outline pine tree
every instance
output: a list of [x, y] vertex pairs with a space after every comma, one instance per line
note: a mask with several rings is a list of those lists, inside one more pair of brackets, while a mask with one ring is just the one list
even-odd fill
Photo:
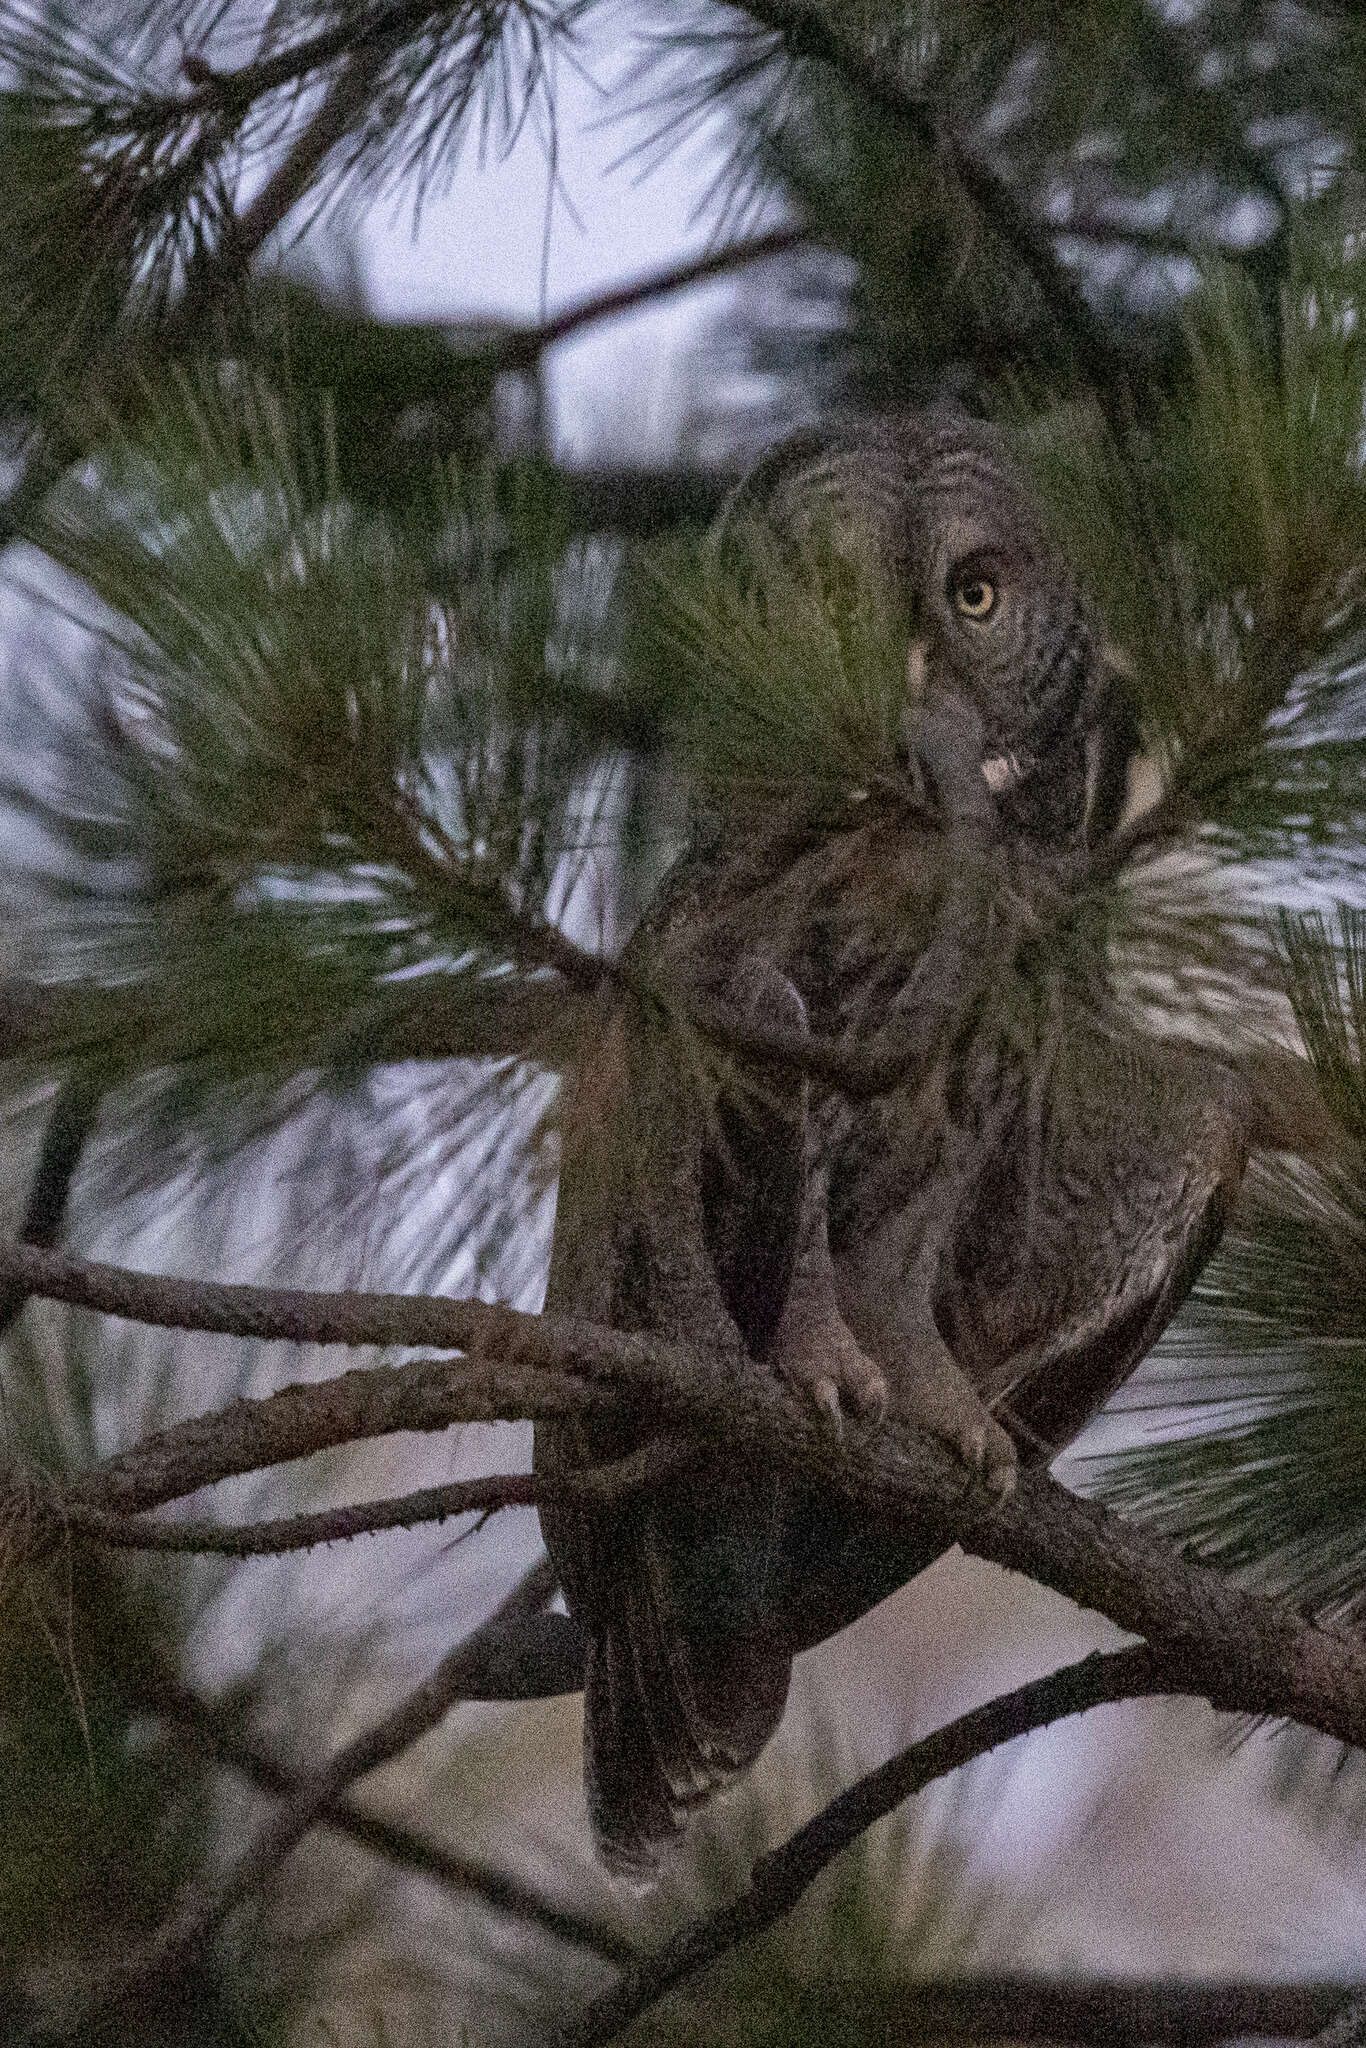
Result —
[[[316, 2017], [318, 1927], [297, 1910], [330, 1866], [290, 1856], [324, 1828], [436, 1893], [468, 2008], [416, 1996], [432, 1958], [386, 1953], [333, 2021], [344, 2040], [479, 2039], [489, 1999], [542, 2025], [571, 1953], [585, 2039], [603, 2040], [675, 1982], [776, 1919], [881, 1813], [1007, 1736], [1098, 1701], [1180, 1690], [1308, 1728], [1281, 1751], [1287, 1797], [1322, 1794], [1326, 1735], [1366, 1747], [1365, 1555], [1366, 1235], [1366, 809], [1363, 249], [1357, 215], [1366, 40], [1352, 10], [1333, 5], [738, 0], [619, 13], [594, 0], [210, 0], [0, 4], [0, 412], [8, 455], [3, 544], [35, 603], [13, 606], [4, 785], [5, 947], [0, 992], [13, 1233], [1, 1242], [8, 1789], [0, 1867], [0, 2011], [14, 2040], [286, 2041]], [[703, 806], [802, 802], [886, 772], [895, 735], [896, 623], [872, 601], [840, 610], [761, 546], [739, 574], [706, 533], [756, 446], [799, 420], [949, 399], [999, 423], [1124, 661], [1151, 789], [1087, 896], [1129, 1029], [1199, 1037], [1315, 1108], [1315, 1156], [1259, 1162], [1226, 1245], [1136, 1390], [1162, 1428], [1095, 1469], [1132, 1533], [1042, 1479], [1000, 1513], [964, 1501], [950, 1461], [924, 1443], [838, 1452], [756, 1373], [746, 1425], [888, 1515], [936, 1514], [950, 1536], [1098, 1607], [1145, 1641], [1006, 1696], [864, 1780], [748, 1876], [737, 1809], [712, 1835], [716, 1890], [742, 1896], [640, 1961], [619, 1903], [597, 1910], [352, 1797], [358, 1779], [438, 1725], [453, 1701], [573, 1689], [573, 1642], [534, 1560], [483, 1627], [461, 1634], [480, 1577], [443, 1554], [442, 1644], [382, 1613], [335, 1546], [313, 1570], [361, 1615], [303, 1637], [284, 1577], [262, 1596], [233, 1559], [531, 1502], [525, 1474], [451, 1479], [435, 1451], [384, 1500], [387, 1438], [649, 1393], [705, 1438], [741, 1397], [696, 1360], [526, 1314], [545, 1264], [564, 1077], [610, 995], [638, 1004], [707, 1087], [726, 1069], [722, 1023], [623, 964], [622, 943]], [[530, 123], [555, 143], [556, 78], [596, 34], [630, 41], [605, 107], [650, 166], [722, 124], [716, 243], [705, 257], [527, 327], [390, 325], [312, 282], [289, 250], [327, 212], [388, 192], [417, 207], [471, 146], [505, 151]], [[730, 340], [768, 411], [717, 415], [701, 456], [650, 472], [556, 462], [538, 402], [548, 352], [595, 320], [720, 274], [745, 279]], [[1117, 2006], [1069, 2007], [1066, 1985], [924, 2007], [959, 2035], [1118, 2038]], [[1340, 1996], [1232, 1991], [1137, 2019], [1196, 2039], [1328, 2025]], [[865, 1972], [848, 2039], [876, 2037], [882, 1951], [866, 1859], [824, 1917], [831, 1975]], [[442, 1805], [498, 1801], [516, 1743], [482, 1728], [451, 1736]], [[774, 1972], [739, 1953], [722, 2000], [675, 2024], [695, 2038], [751, 2039]], [[802, 2039], [837, 2023], [794, 1959], [770, 2038]], [[383, 1951], [382, 1914], [354, 1886], [332, 1953]], [[240, 1525], [215, 1495], [190, 1524], [146, 1511], [234, 1481]], [[365, 1505], [316, 1506], [334, 1480]]]

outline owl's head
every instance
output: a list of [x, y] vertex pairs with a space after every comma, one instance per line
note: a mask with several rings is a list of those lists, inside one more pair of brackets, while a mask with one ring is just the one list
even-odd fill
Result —
[[907, 722], [928, 688], [949, 690], [972, 704], [982, 724], [984, 775], [1005, 825], [1058, 845], [1102, 838], [1118, 821], [1135, 737], [1118, 676], [1104, 655], [1096, 621], [994, 432], [956, 412], [931, 411], [825, 433], [805, 432], [770, 453], [742, 488], [742, 499], [773, 530], [800, 545], [808, 539], [876, 561], [904, 605], [908, 627]]

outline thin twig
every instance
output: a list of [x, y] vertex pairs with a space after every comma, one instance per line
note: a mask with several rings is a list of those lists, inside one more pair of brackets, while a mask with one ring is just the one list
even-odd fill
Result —
[[614, 2039], [628, 2024], [680, 1982], [784, 1917], [818, 1876], [869, 1827], [923, 1787], [1018, 1735], [1100, 1704], [1181, 1689], [1178, 1676], [1144, 1645], [1090, 1656], [1046, 1677], [1015, 1689], [962, 1716], [902, 1752], [839, 1795], [777, 1849], [758, 1859], [747, 1890], [728, 1907], [685, 1929], [655, 1954], [635, 1964], [560, 2035], [565, 2048], [588, 2048]]
[[[566, 1943], [594, 1951], [623, 1967], [636, 1959], [636, 1947], [582, 1914], [551, 1904], [516, 1876], [474, 1861], [429, 1836], [373, 1812], [347, 1794], [321, 1813], [318, 1824], [346, 1836], [376, 1856], [459, 1892], [476, 1894], [494, 1910], [528, 1920]], [[302, 1773], [287, 1767], [261, 1739], [237, 1726], [234, 1715], [207, 1701], [141, 1650], [115, 1673], [130, 1698], [212, 1753], [216, 1760], [275, 1797], [292, 1798], [299, 1792]]]
[[179, 1970], [196, 1956], [215, 1929], [234, 1908], [268, 1882], [277, 1867], [358, 1779], [404, 1752], [439, 1725], [452, 1706], [467, 1696], [470, 1680], [484, 1662], [489, 1644], [504, 1634], [509, 1623], [540, 1610], [554, 1585], [553, 1569], [544, 1558], [529, 1571], [492, 1617], [453, 1648], [395, 1710], [338, 1749], [326, 1764], [300, 1778], [290, 1795], [221, 1872], [198, 1877], [186, 1885], [162, 1926], [115, 1965], [72, 1994], [59, 2023], [46, 2037], [59, 2042], [80, 2034], [96, 2016], [127, 2001], [141, 1986]]
[[628, 283], [580, 299], [539, 323], [499, 328], [490, 337], [486, 352], [511, 368], [531, 368], [547, 350], [585, 329], [698, 284], [732, 274], [806, 245], [811, 236], [804, 228], [786, 227], [738, 239], [698, 256], [658, 269]]
[[[696, 1445], [652, 1439], [618, 1459], [563, 1472], [498, 1474], [448, 1482], [395, 1497], [239, 1524], [204, 1521], [152, 1521], [145, 1516], [98, 1508], [60, 1494], [48, 1499], [30, 1491], [12, 1502], [16, 1512], [29, 1511], [50, 1530], [110, 1547], [170, 1553], [271, 1556], [398, 1528], [408, 1529], [472, 1513], [488, 1515], [509, 1507], [539, 1506], [548, 1498], [573, 1498], [604, 1503], [674, 1478], [698, 1458]], [[11, 1504], [0, 1490], [0, 1522]]]
[[539, 1494], [536, 1476], [526, 1473], [497, 1475], [447, 1483], [391, 1498], [238, 1524], [203, 1521], [162, 1521], [56, 1500], [45, 1510], [70, 1536], [112, 1548], [239, 1557], [273, 1556], [395, 1528], [411, 1528], [471, 1513], [487, 1515], [508, 1507], [535, 1505]]

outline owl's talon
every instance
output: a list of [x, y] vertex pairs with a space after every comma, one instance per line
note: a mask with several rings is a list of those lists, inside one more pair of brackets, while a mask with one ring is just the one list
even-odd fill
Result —
[[771, 1361], [782, 1376], [816, 1406], [837, 1439], [842, 1438], [846, 1417], [851, 1414], [870, 1420], [881, 1420], [888, 1408], [888, 1384], [877, 1366], [862, 1350], [834, 1307], [812, 1315], [791, 1302]]
[[854, 1404], [857, 1412], [861, 1418], [875, 1425], [885, 1421], [888, 1411], [890, 1398], [887, 1383], [880, 1373], [875, 1372], [870, 1378], [854, 1389]]
[[825, 1418], [836, 1441], [843, 1441], [844, 1420], [838, 1387], [832, 1379], [823, 1376], [811, 1386], [811, 1397], [817, 1409]]
[[982, 1422], [969, 1425], [951, 1439], [952, 1445], [971, 1473], [975, 1482], [979, 1483], [1001, 1503], [1014, 1493], [1018, 1475], [1018, 1457], [1014, 1444], [1005, 1431], [988, 1416]]
[[1009, 1499], [1014, 1493], [1018, 1477], [1018, 1457], [1013, 1444], [1009, 1444], [1008, 1455], [998, 1454], [991, 1446], [987, 1447], [982, 1467], [981, 1476], [988, 1490], [1002, 1503]]

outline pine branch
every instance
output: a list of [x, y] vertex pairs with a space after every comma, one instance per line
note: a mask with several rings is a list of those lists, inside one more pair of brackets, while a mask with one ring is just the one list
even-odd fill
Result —
[[1338, 2015], [1314, 2038], [1318, 2048], [1361, 2048], [1366, 2041], [1366, 1997], [1353, 1997], [1345, 2011]]
[[[354, 38], [360, 46], [329, 87], [321, 103], [247, 207], [223, 220], [218, 247], [201, 251], [188, 268], [179, 300], [162, 326], [160, 341], [163, 351], [185, 350], [201, 337], [213, 316], [242, 284], [258, 252], [312, 186], [328, 156], [342, 142], [364, 106], [391, 46], [366, 47], [364, 37]], [[0, 507], [0, 546], [25, 531], [34, 513], [63, 470], [83, 454], [85, 441], [129, 395], [140, 396], [144, 374], [136, 347], [130, 352], [120, 335], [84, 367], [78, 404], [33, 430], [16, 483]], [[140, 114], [149, 127], [194, 116], [197, 96], [146, 99]], [[241, 73], [227, 81], [219, 100], [243, 114], [252, 97]], [[332, 31], [318, 41], [343, 39], [326, 62], [345, 54], [352, 28]], [[430, 19], [430, 7], [385, 10], [397, 16]], [[206, 80], [196, 90], [201, 95], [212, 90]], [[316, 67], [306, 61], [297, 77]]]
[[840, 1441], [781, 1385], [741, 1356], [714, 1356], [638, 1333], [615, 1332], [565, 1316], [531, 1316], [480, 1302], [421, 1297], [337, 1295], [227, 1287], [134, 1274], [9, 1245], [0, 1264], [33, 1292], [166, 1327], [193, 1327], [265, 1339], [480, 1347], [468, 1358], [351, 1371], [321, 1384], [293, 1387], [169, 1429], [88, 1473], [74, 1490], [83, 1503], [136, 1511], [221, 1477], [391, 1430], [436, 1430], [456, 1421], [550, 1417], [599, 1411], [626, 1397], [645, 1398], [659, 1427], [725, 1446], [728, 1456], [773, 1461], [906, 1540], [909, 1573], [923, 1565], [927, 1533], [1049, 1585], [1147, 1641], [1171, 1672], [1174, 1689], [1203, 1697], [1222, 1710], [1285, 1716], [1366, 1748], [1366, 1637], [1321, 1626], [1283, 1603], [1257, 1597], [1034, 1470], [1022, 1473], [1013, 1499], [997, 1504], [966, 1480], [962, 1466], [938, 1442], [898, 1425], [851, 1427]]
[[[804, 1033], [747, 1023], [724, 1005], [651, 981], [614, 958], [579, 947], [550, 922], [517, 908], [502, 882], [451, 850], [449, 864], [429, 849], [415, 820], [394, 808], [381, 826], [388, 854], [424, 880], [435, 901], [456, 902], [464, 924], [492, 949], [513, 955], [524, 969], [550, 970], [560, 983], [490, 977], [480, 995], [488, 1018], [451, 1020], [442, 1010], [442, 976], [380, 989], [357, 1027], [339, 1045], [334, 1034], [283, 1049], [298, 1066], [362, 1061], [369, 1065], [410, 1058], [535, 1056], [537, 1040], [562, 1038], [568, 997], [595, 997], [610, 987], [631, 998], [648, 1014], [668, 1016], [737, 1056], [824, 1081], [855, 1100], [872, 1099], [927, 1073], [945, 1041], [988, 982], [988, 967], [958, 929], [944, 934], [955, 950], [934, 981], [934, 997], [912, 1019], [898, 1015], [863, 1049]], [[126, 989], [71, 991], [0, 983], [0, 1058], [48, 1056], [103, 1043], [152, 1045], [160, 1065], [168, 1058], [155, 1005]], [[1006, 953], [998, 947], [989, 973], [1005, 972]]]
[[510, 1624], [541, 1609], [554, 1585], [553, 1571], [545, 1559], [532, 1568], [494, 1614], [447, 1654], [429, 1675], [390, 1714], [341, 1746], [326, 1764], [301, 1777], [288, 1798], [223, 1870], [188, 1882], [163, 1925], [111, 1968], [69, 1991], [61, 2020], [33, 2035], [35, 2041], [57, 2042], [75, 2039], [99, 2016], [124, 2005], [141, 1987], [177, 1972], [194, 1959], [225, 1916], [265, 1884], [303, 1838], [360, 1778], [400, 1755], [441, 1724], [450, 1708], [466, 1697], [484, 1665], [490, 1646], [499, 1646]]
[[811, 58], [832, 68], [872, 108], [902, 126], [928, 158], [946, 165], [1000, 242], [1031, 279], [1061, 331], [1067, 336], [1079, 365], [1121, 444], [1128, 438], [1135, 416], [1127, 366], [1049, 239], [1003, 178], [962, 138], [927, 97], [909, 89], [893, 65], [873, 50], [861, 49], [832, 26], [825, 10], [807, 0], [730, 0], [741, 12], [778, 34], [794, 59]]
[[717, 516], [740, 478], [740, 471], [722, 472], [705, 468], [633, 469], [606, 465], [559, 470], [556, 482], [576, 532], [604, 534], [646, 540], [682, 528], [705, 527]]
[[[571, 998], [561, 979], [489, 978], [481, 989], [478, 1015], [462, 1004], [453, 1019], [448, 976], [436, 974], [376, 987], [362, 1013], [339, 1040], [333, 1020], [320, 1017], [316, 1035], [287, 1047], [294, 1069], [360, 1064], [375, 1065], [408, 1061], [533, 1056], [538, 1042], [556, 1039]], [[153, 1047], [156, 1065], [171, 1058], [158, 1005], [136, 987], [74, 987], [0, 982], [0, 1060], [79, 1058], [100, 1047]], [[593, 955], [583, 953], [574, 968], [589, 991], [602, 986], [603, 969], [592, 972]], [[188, 1045], [183, 1056], [192, 1057], [200, 1048]]]
[[[321, 1814], [318, 1825], [344, 1835], [374, 1855], [460, 1893], [475, 1893], [494, 1911], [527, 1920], [563, 1942], [598, 1953], [622, 1967], [636, 1959], [636, 1948], [590, 1918], [550, 1903], [516, 1876], [470, 1859], [432, 1837], [376, 1813], [347, 1794]], [[132, 1703], [162, 1719], [188, 1740], [207, 1750], [216, 1760], [275, 1797], [290, 1798], [297, 1794], [304, 1773], [285, 1764], [266, 1742], [241, 1728], [234, 1712], [207, 1701], [139, 1643], [135, 1652], [123, 1638], [114, 1636], [106, 1644], [119, 1685]], [[553, 1592], [553, 1574], [543, 1562], [536, 1586]]]
[[[149, 95], [142, 105], [142, 118], [153, 127], [213, 110], [238, 120], [253, 102], [283, 88], [301, 84], [318, 70], [367, 54], [378, 41], [387, 44], [429, 26], [436, 11], [430, 0], [390, 0], [367, 13], [359, 9], [327, 28], [239, 66], [218, 70], [198, 53], [188, 53], [181, 65], [190, 89], [187, 93], [158, 97]], [[456, 13], [458, 0], [454, 0], [449, 12]]]
[[538, 323], [494, 328], [484, 351], [503, 369], [531, 370], [548, 350], [590, 327], [651, 304], [698, 284], [729, 276], [807, 245], [809, 238], [806, 229], [782, 228], [738, 239], [650, 273], [628, 283], [582, 298]]
[[[108, 1083], [107, 1071], [97, 1061], [77, 1063], [62, 1081], [47, 1119], [19, 1233], [23, 1242], [41, 1249], [56, 1245], [66, 1214], [71, 1187], [88, 1139], [93, 1130]], [[20, 1286], [0, 1284], [0, 1336], [14, 1324], [28, 1298]]]
[[1162, 89], [1176, 84], [1179, 96], [1195, 104], [1202, 118], [1215, 129], [1221, 158], [1250, 191], [1264, 200], [1273, 211], [1275, 226], [1263, 243], [1239, 252], [1242, 265], [1254, 277], [1263, 308], [1279, 346], [1280, 295], [1289, 266], [1291, 217], [1287, 194], [1262, 157], [1249, 144], [1244, 127], [1224, 88], [1206, 79], [1203, 68], [1204, 53], [1187, 25], [1167, 12], [1150, 8], [1137, 17], [1148, 65]]
[[[160, 1522], [61, 1500], [29, 1496], [22, 1502], [49, 1543], [57, 1532], [107, 1547], [181, 1554], [210, 1554], [236, 1557], [273, 1556], [397, 1528], [409, 1529], [475, 1512], [485, 1517], [505, 1508], [537, 1504], [538, 1486], [533, 1474], [503, 1474], [440, 1484], [396, 1497], [240, 1524], [206, 1522]], [[12, 1491], [8, 1498], [0, 1492], [0, 1520], [9, 1520], [18, 1503]]]
[[[524, 1921], [568, 1945], [595, 1953], [624, 1968], [636, 1959], [636, 1948], [587, 1916], [553, 1904], [515, 1876], [461, 1855], [440, 1841], [370, 1811], [351, 1796], [344, 1796], [320, 1814], [316, 1825], [338, 1833], [400, 1869], [411, 1871], [460, 1894], [475, 1894], [490, 1910]], [[137, 1702], [262, 1790], [287, 1800], [298, 1796], [303, 1774], [285, 1767], [257, 1738], [238, 1732], [229, 1716], [166, 1673], [161, 1672], [133, 1689]]]
[[198, 1521], [156, 1522], [139, 1515], [95, 1507], [63, 1491], [12, 1485], [0, 1489], [0, 1524], [8, 1532], [7, 1559], [12, 1562], [17, 1552], [15, 1535], [24, 1529], [30, 1554], [50, 1548], [62, 1538], [76, 1538], [108, 1547], [182, 1554], [211, 1554], [238, 1557], [273, 1556], [394, 1529], [408, 1529], [473, 1513], [485, 1518], [505, 1508], [533, 1506], [558, 1498], [607, 1503], [656, 1486], [696, 1461], [696, 1450], [685, 1444], [653, 1439], [617, 1459], [558, 1474], [506, 1473], [448, 1482], [395, 1497], [239, 1524]]
[[691, 1975], [781, 1920], [825, 1869], [873, 1824], [932, 1782], [1018, 1736], [1100, 1704], [1171, 1691], [1173, 1676], [1145, 1645], [1094, 1654], [1043, 1679], [1021, 1686], [952, 1721], [867, 1775], [837, 1797], [777, 1849], [758, 1859], [747, 1890], [733, 1904], [681, 1931], [658, 1952], [631, 1965], [616, 1984], [559, 2034], [563, 2048], [594, 2048], [617, 2037], [629, 2023]]
[[220, 248], [190, 273], [168, 337], [172, 343], [194, 336], [216, 305], [243, 282], [257, 253], [307, 193], [330, 154], [344, 138], [362, 110], [384, 60], [384, 50], [364, 51], [350, 60], [330, 86], [323, 101], [251, 202], [227, 222]]

